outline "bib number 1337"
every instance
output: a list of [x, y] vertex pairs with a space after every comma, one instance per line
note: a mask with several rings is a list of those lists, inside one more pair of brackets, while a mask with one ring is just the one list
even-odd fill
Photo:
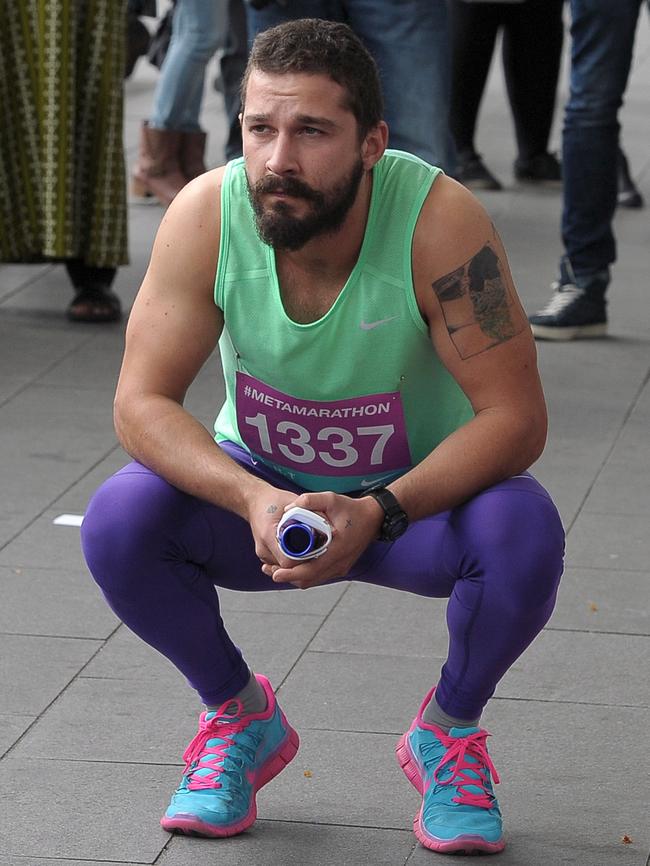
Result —
[[346, 474], [355, 475], [401, 468], [410, 461], [399, 394], [371, 395], [342, 401], [322, 402], [300, 400], [278, 392], [253, 377], [238, 373], [237, 412], [240, 435], [251, 451], [285, 466], [299, 468], [305, 472], [323, 475]]

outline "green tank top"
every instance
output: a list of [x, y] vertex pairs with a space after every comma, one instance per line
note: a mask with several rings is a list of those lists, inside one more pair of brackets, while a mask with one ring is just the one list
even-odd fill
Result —
[[257, 459], [308, 490], [350, 492], [390, 481], [417, 465], [446, 437], [473, 416], [469, 401], [436, 355], [415, 299], [412, 277], [411, 252], [414, 229], [426, 196], [439, 171], [416, 157], [397, 151], [388, 151], [373, 169], [373, 187], [365, 236], [357, 262], [335, 303], [323, 317], [309, 324], [298, 324], [288, 317], [282, 303], [273, 249], [259, 240], [247, 192], [243, 159], [232, 161], [227, 165], [222, 190], [222, 221], [219, 259], [215, 287], [215, 303], [224, 313], [225, 328], [219, 343], [227, 398], [215, 422], [216, 441], [230, 440], [244, 447]]

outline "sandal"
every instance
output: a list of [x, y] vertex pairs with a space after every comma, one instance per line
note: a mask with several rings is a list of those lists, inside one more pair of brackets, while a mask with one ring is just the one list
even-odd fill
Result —
[[95, 323], [108, 323], [120, 321], [122, 315], [121, 304], [117, 295], [107, 287], [99, 286], [93, 286], [78, 290], [73, 300], [68, 307], [66, 315], [69, 320], [74, 322]]

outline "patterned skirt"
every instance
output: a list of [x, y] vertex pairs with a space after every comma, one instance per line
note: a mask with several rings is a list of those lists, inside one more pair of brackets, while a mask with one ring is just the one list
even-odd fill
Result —
[[91, 266], [114, 267], [127, 263], [127, 215], [123, 133], [123, 79], [125, 64], [126, 0], [0, 0], [0, 261], [9, 262], [78, 259]]

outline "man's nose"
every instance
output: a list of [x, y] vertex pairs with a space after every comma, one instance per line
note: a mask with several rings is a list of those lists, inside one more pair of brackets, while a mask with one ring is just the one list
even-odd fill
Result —
[[295, 147], [295, 143], [290, 135], [281, 132], [273, 141], [272, 148], [266, 162], [266, 167], [269, 172], [278, 175], [285, 175], [288, 173], [294, 173], [298, 171], [298, 162]]

